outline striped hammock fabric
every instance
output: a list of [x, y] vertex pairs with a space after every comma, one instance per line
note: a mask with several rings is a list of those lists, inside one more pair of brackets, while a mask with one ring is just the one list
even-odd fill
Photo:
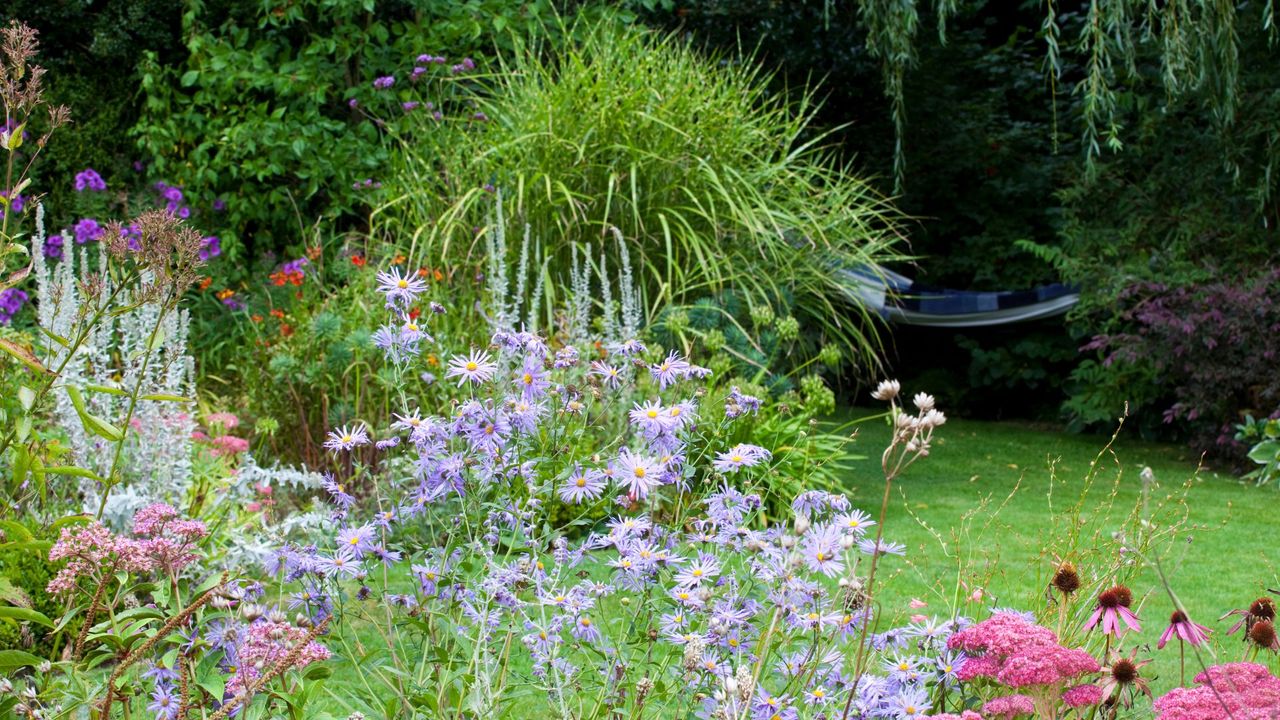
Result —
[[1053, 317], [1064, 314], [1079, 301], [1079, 288], [1057, 283], [1026, 290], [980, 292], [935, 288], [919, 284], [904, 276], [884, 268], [874, 267], [843, 271], [844, 275], [851, 283], [850, 292], [860, 301], [874, 309], [889, 321], [912, 325], [942, 327], [977, 327], [1002, 325]]

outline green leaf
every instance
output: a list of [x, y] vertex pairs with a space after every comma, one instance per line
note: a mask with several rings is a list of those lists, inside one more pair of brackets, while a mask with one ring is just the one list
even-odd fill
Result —
[[24, 410], [29, 412], [33, 406], [35, 401], [35, 392], [30, 388], [26, 386], [20, 386], [18, 393], [18, 397], [21, 405]]
[[147, 394], [140, 397], [144, 400], [163, 402], [192, 403], [196, 399], [170, 394]]
[[190, 87], [195, 84], [199, 76], [199, 71], [194, 69], [188, 71], [181, 76], [180, 83], [182, 87]]
[[18, 650], [4, 650], [0, 652], [0, 672], [7, 671], [23, 667], [34, 667], [40, 665], [44, 659], [30, 653]]
[[124, 432], [120, 429], [105, 420], [90, 413], [86, 407], [82, 393], [76, 386], [67, 385], [66, 390], [81, 420], [82, 424], [86, 430], [113, 442], [121, 442], [124, 438]]
[[107, 386], [92, 384], [85, 385], [85, 389], [89, 391], [123, 397], [127, 397], [128, 393], [122, 389]]
[[0, 529], [11, 542], [29, 542], [35, 539], [32, 533], [23, 525], [17, 521], [9, 520], [2, 520], [0, 523]]
[[23, 142], [23, 132], [25, 128], [25, 123], [19, 125], [15, 128], [5, 133], [0, 133], [0, 138], [3, 138], [6, 149], [10, 151], [14, 151], [20, 148]]
[[53, 628], [54, 624], [47, 616], [39, 612], [25, 608], [20, 607], [0, 606], [0, 618], [5, 618], [17, 621], [33, 622], [42, 625], [46, 627]]
[[43, 468], [43, 472], [58, 475], [67, 475], [91, 479], [105, 484], [106, 480], [97, 474], [89, 470], [74, 466], [53, 466]]

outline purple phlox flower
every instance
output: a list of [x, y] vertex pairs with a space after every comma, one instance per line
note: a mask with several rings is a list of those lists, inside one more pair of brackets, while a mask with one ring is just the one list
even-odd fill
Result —
[[106, 190], [106, 185], [100, 174], [91, 168], [88, 168], [76, 174], [74, 183], [76, 192], [82, 192], [87, 190], [97, 192]]
[[76, 244], [85, 244], [89, 242], [98, 240], [105, 232], [101, 225], [94, 218], [83, 218], [72, 227]]
[[376, 89], [390, 89], [395, 83], [395, 77], [391, 75], [377, 77], [373, 82], [373, 87]]

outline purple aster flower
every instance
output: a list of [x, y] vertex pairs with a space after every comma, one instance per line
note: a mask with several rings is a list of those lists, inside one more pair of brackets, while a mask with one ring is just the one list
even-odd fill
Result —
[[75, 191], [82, 192], [86, 190], [98, 192], [106, 190], [106, 184], [100, 175], [93, 168], [87, 168], [75, 175]]
[[477, 385], [490, 381], [497, 370], [497, 365], [493, 363], [488, 353], [480, 351], [472, 351], [468, 357], [456, 356], [451, 359], [446, 374], [446, 378], [459, 378], [458, 387], [468, 383]]
[[176, 720], [180, 706], [180, 700], [174, 696], [172, 688], [158, 685], [152, 695], [152, 702], [147, 706], [147, 710], [156, 714], [157, 720]]
[[646, 497], [650, 490], [659, 483], [662, 467], [653, 459], [633, 453], [628, 449], [624, 448], [620, 453], [617, 462], [618, 480], [634, 498], [639, 499]]
[[319, 570], [328, 576], [342, 578], [353, 578], [361, 574], [361, 568], [353, 553], [347, 547], [340, 547], [332, 557], [321, 557], [319, 564]]
[[600, 473], [592, 471], [585, 471], [579, 466], [575, 466], [573, 471], [557, 493], [561, 500], [566, 503], [580, 504], [587, 500], [594, 500], [602, 494], [606, 485], [603, 477]]
[[750, 413], [755, 414], [761, 406], [761, 400], [757, 397], [741, 393], [737, 386], [732, 386], [731, 391], [725, 402], [725, 417], [731, 419], [735, 418], [745, 413]]
[[331, 476], [326, 475], [323, 479], [321, 484], [323, 489], [330, 494], [332, 501], [339, 507], [345, 509], [350, 507], [354, 502], [354, 497], [348, 493], [347, 489], [344, 484], [340, 483]]
[[601, 635], [593, 620], [588, 615], [581, 615], [574, 620], [571, 634], [580, 641], [593, 644], [600, 641]]
[[380, 76], [373, 81], [373, 87], [376, 89], [390, 89], [395, 83], [395, 78], [392, 74], [387, 76]]
[[607, 387], [616, 388], [620, 386], [623, 380], [622, 370], [605, 362], [596, 360], [591, 363], [591, 368], [588, 374], [600, 378], [601, 384]]
[[865, 539], [858, 542], [859, 549], [864, 553], [870, 555], [878, 554], [883, 555], [905, 555], [905, 545], [898, 543], [881, 540], [878, 545], [873, 539]]
[[216, 198], [213, 203], [212, 207], [214, 211], [219, 212], [225, 211], [227, 207], [226, 201], [222, 198]]
[[669, 414], [658, 399], [654, 399], [643, 404], [637, 403], [629, 413], [630, 423], [636, 426], [649, 437], [657, 436], [671, 429], [674, 425], [671, 421]]
[[829, 524], [814, 525], [806, 535], [802, 547], [801, 554], [806, 564], [811, 570], [822, 573], [828, 577], [834, 577], [844, 570], [844, 566], [840, 558], [842, 532], [837, 526]]
[[406, 101], [401, 103], [402, 110], [405, 112], [411, 112], [419, 107], [420, 103], [417, 101]]
[[658, 382], [661, 389], [664, 389], [678, 381], [687, 377], [692, 365], [673, 351], [661, 362], [649, 367], [650, 373]]
[[399, 270], [393, 267], [389, 272], [379, 272], [376, 277], [379, 285], [378, 290], [386, 296], [386, 307], [394, 307], [397, 303], [407, 310], [412, 305], [419, 295], [427, 289], [426, 283], [412, 275], [406, 276], [401, 274]]
[[772, 456], [770, 452], [758, 446], [749, 444], [738, 444], [727, 451], [718, 453], [713, 465], [714, 469], [722, 473], [733, 473], [744, 467], [752, 467], [760, 462], [769, 460]]
[[349, 451], [358, 446], [369, 444], [369, 439], [366, 428], [362, 425], [358, 425], [353, 428], [344, 426], [330, 432], [323, 447], [336, 453], [340, 452]]
[[525, 358], [522, 369], [517, 375], [515, 379], [516, 386], [525, 400], [531, 402], [545, 395], [550, 383], [547, 379], [543, 362], [534, 355], [530, 355]]
[[835, 519], [835, 523], [843, 532], [852, 534], [860, 538], [865, 535], [869, 528], [877, 523], [870, 517], [870, 515], [860, 510], [855, 510], [837, 515]]
[[705, 553], [701, 553], [698, 558], [680, 571], [674, 578], [679, 586], [687, 588], [700, 586], [704, 582], [709, 582], [721, 573], [721, 566], [715, 556]]
[[348, 550], [358, 559], [375, 550], [375, 531], [370, 525], [360, 527], [352, 528], [347, 528], [339, 532], [336, 539], [336, 544], [340, 548]]

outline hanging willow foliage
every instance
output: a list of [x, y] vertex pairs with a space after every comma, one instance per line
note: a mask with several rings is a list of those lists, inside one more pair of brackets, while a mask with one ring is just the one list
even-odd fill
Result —
[[[1138, 58], [1150, 51], [1160, 58], [1162, 84], [1170, 101], [1192, 95], [1204, 103], [1221, 132], [1228, 133], [1236, 119], [1240, 101], [1240, 30], [1258, 28], [1267, 35], [1268, 46], [1274, 48], [1278, 30], [1275, 20], [1275, 0], [1268, 0], [1256, 16], [1258, 4], [1228, 0], [1092, 0], [1083, 5], [1084, 15], [1077, 38], [1062, 45], [1061, 7], [1052, 0], [1044, 0], [1045, 16], [1039, 32], [1046, 47], [1043, 66], [1054, 109], [1053, 132], [1057, 134], [1057, 98], [1063, 78], [1063, 52], [1068, 52], [1084, 71], [1071, 89], [1079, 98], [1081, 129], [1086, 170], [1091, 173], [1104, 150], [1119, 152], [1124, 146], [1119, 93], [1139, 77]], [[896, 136], [894, 163], [895, 187], [901, 192], [906, 166], [903, 137], [907, 122], [904, 95], [904, 80], [916, 57], [916, 40], [922, 3], [912, 0], [858, 0], [857, 8], [868, 35], [868, 51], [881, 61], [885, 93], [889, 100]], [[957, 12], [957, 0], [933, 0], [940, 41], [945, 43], [946, 23]], [[1268, 139], [1264, 173], [1268, 185], [1262, 201], [1269, 200], [1276, 155], [1280, 153], [1280, 133]], [[1240, 172], [1236, 159], [1226, 158], [1227, 171], [1238, 176]]]

